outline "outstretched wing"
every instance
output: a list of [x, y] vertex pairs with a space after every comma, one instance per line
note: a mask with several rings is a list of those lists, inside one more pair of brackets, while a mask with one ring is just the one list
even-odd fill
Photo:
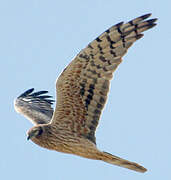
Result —
[[50, 106], [53, 104], [54, 100], [50, 99], [48, 99], [52, 97], [53, 96], [43, 95], [49, 92], [48, 91], [44, 91], [34, 92], [33, 94], [34, 88], [33, 88], [26, 91], [18, 97], [17, 98], [14, 102], [14, 106], [16, 111], [19, 113], [20, 113], [30, 120], [33, 124], [44, 124], [49, 123], [52, 117], [53, 113], [53, 108]]
[[101, 112], [104, 106], [107, 99], [107, 94], [109, 90], [109, 82], [112, 77], [113, 73], [121, 62], [123, 57], [127, 50], [135, 41], [139, 39], [143, 36], [142, 32], [147, 30], [155, 26], [157, 24], [153, 23], [158, 19], [145, 20], [152, 14], [147, 14], [132, 20], [125, 24], [122, 22], [113, 26], [98, 37], [93, 41], [75, 57], [75, 58], [64, 70], [60, 76], [58, 80], [56, 85], [57, 91], [57, 100], [56, 109], [52, 120], [52, 124], [58, 123], [63, 128], [68, 128], [79, 136], [83, 136], [95, 143], [95, 132]]

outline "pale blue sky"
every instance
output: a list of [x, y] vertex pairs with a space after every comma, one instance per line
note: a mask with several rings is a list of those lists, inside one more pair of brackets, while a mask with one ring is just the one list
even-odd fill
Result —
[[[76, 0], [68, 1], [46, 0], [6, 0], [0, 2], [0, 62], [1, 74], [0, 78], [1, 84], [1, 122], [0, 139], [1, 143], [0, 154], [0, 179], [7, 180], [23, 180], [37, 179], [46, 180], [65, 180], [69, 179], [73, 180], [78, 179], [85, 180], [89, 179], [108, 180], [146, 180], [161, 179], [170, 180], [171, 162], [171, 145], [170, 141], [171, 113], [171, 85], [170, 81], [171, 75], [170, 69], [171, 65], [171, 44], [170, 1], [143, 0], [139, 1], [135, 0], [124, 1], [104, 0], [88, 0], [84, 1]], [[26, 131], [33, 125], [23, 117], [15, 113], [13, 106], [13, 99], [25, 90], [33, 87], [37, 90], [48, 90], [55, 98], [55, 82], [60, 73], [78, 52], [101, 33], [112, 25], [122, 21], [126, 21], [147, 13], [153, 13], [152, 18], [159, 18], [157, 26], [145, 33], [144, 38], [137, 42], [129, 50], [122, 63], [116, 72], [112, 82], [108, 101], [100, 121], [100, 124], [97, 131], [97, 144], [99, 148], [132, 161], [135, 161], [145, 166], [149, 170], [144, 174], [138, 173], [111, 165], [103, 162], [90, 160], [74, 156], [51, 151], [39, 147], [31, 142], [26, 140]]]

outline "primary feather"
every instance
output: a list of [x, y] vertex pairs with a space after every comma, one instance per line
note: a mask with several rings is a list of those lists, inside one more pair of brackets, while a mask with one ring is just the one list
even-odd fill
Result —
[[33, 94], [34, 88], [31, 89], [30, 89], [21, 94], [14, 102], [14, 106], [16, 111], [21, 114], [25, 116], [27, 118], [34, 124], [45, 124], [49, 123], [51, 119], [53, 114], [53, 110], [52, 105], [54, 101], [54, 100], [51, 99], [52, 96], [44, 95], [48, 93], [48, 91], [42, 91], [34, 92]]

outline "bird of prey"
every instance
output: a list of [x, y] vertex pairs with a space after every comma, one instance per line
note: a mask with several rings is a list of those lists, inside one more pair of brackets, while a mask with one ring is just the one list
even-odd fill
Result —
[[77, 55], [63, 71], [57, 81], [56, 84], [57, 99], [55, 111], [54, 112], [51, 106], [53, 102], [50, 96], [45, 95], [48, 91], [41, 91], [33, 93], [34, 89], [29, 89], [18, 97], [14, 102], [15, 110], [23, 115], [30, 120], [35, 126], [28, 131], [28, 139], [30, 139], [39, 146], [52, 150], [72, 154], [91, 159], [97, 160], [101, 160], [105, 162], [140, 172], [145, 172], [147, 169], [137, 163], [126, 160], [106, 152], [101, 151], [96, 147], [95, 131], [97, 127], [101, 112], [106, 102], [109, 89], [109, 84], [115, 70], [122, 61], [122, 58], [132, 44], [144, 35], [141, 33], [155, 26], [156, 19], [146, 19], [152, 14], [145, 14], [126, 23], [121, 22], [108, 29], [93, 41]]

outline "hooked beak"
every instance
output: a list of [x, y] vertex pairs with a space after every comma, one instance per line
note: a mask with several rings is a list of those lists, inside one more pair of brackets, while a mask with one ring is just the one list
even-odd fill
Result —
[[27, 137], [27, 140], [33, 139], [31, 138], [35, 135], [33, 133], [29, 133]]
[[28, 135], [27, 138], [28, 141], [30, 139], [30, 135]]
[[35, 135], [34, 133], [28, 133], [27, 137], [27, 141], [28, 140], [32, 139]]

